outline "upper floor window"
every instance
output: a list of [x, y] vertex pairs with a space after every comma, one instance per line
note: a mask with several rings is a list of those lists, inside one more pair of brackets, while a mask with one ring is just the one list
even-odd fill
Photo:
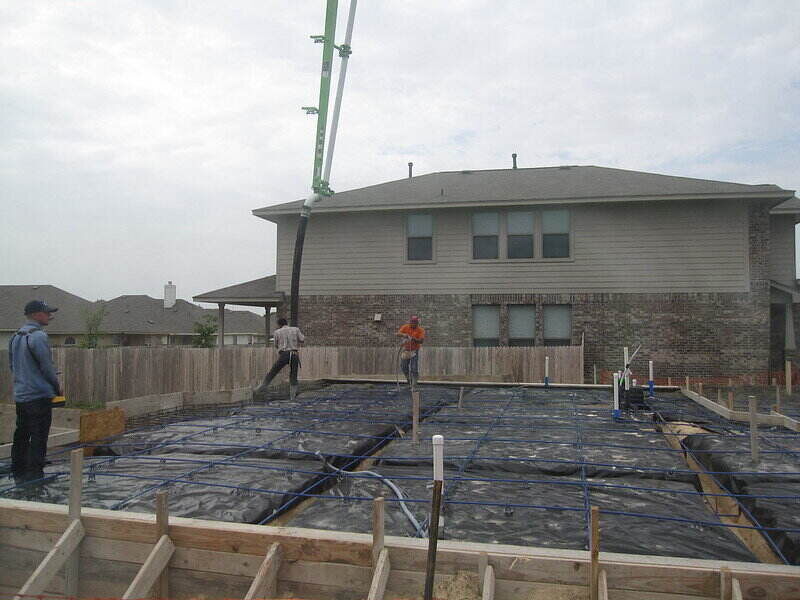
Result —
[[509, 317], [509, 346], [535, 346], [535, 337], [536, 307], [533, 305], [508, 305]]
[[499, 346], [500, 342], [500, 307], [496, 305], [474, 305], [472, 309], [473, 333], [473, 346]]
[[499, 256], [499, 246], [500, 224], [499, 213], [495, 212], [479, 212], [472, 215], [473, 253], [473, 259], [497, 259]]
[[565, 209], [560, 209], [556, 210], [546, 210], [542, 211], [542, 254], [543, 258], [568, 258], [570, 255], [570, 218], [569, 211]]
[[571, 307], [568, 305], [545, 305], [543, 314], [544, 320], [544, 343], [548, 346], [553, 346], [570, 345], [571, 341]]
[[433, 260], [433, 219], [432, 215], [426, 214], [410, 214], [407, 218], [406, 234], [407, 238], [407, 260], [412, 261], [428, 261]]
[[529, 258], [534, 258], [534, 216], [532, 212], [526, 211], [511, 211], [507, 213], [507, 256], [510, 259]]

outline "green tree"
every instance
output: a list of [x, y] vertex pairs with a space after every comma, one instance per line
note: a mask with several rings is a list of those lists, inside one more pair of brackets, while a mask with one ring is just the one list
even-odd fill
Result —
[[101, 334], [102, 336], [101, 328], [102, 322], [106, 315], [107, 308], [103, 301], [99, 301], [95, 310], [88, 309], [83, 311], [83, 314], [86, 330], [79, 343], [79, 347], [84, 348], [97, 348]]
[[193, 341], [193, 347], [210, 348], [215, 346], [215, 337], [218, 330], [216, 317], [210, 315], [206, 315], [201, 320], [197, 321], [193, 324], [193, 330], [196, 335]]

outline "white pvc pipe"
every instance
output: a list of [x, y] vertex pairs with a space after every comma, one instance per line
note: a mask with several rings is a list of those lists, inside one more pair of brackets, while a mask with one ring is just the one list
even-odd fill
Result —
[[[329, 179], [336, 140], [340, 110], [349, 56], [349, 54], [342, 57], [337, 86], [337, 90], [334, 105], [331, 121], [331, 128], [322, 179], [327, 182]], [[345, 38], [343, 44], [349, 46], [351, 41], [357, 0], [351, 0], [348, 21]]]
[[544, 382], [546, 385], [549, 384], [549, 357], [545, 356], [545, 365]]
[[624, 353], [624, 371], [625, 389], [628, 390], [630, 389], [630, 376], [628, 375], [629, 371], [628, 367], [629, 361], [629, 351], [628, 347], [624, 347], [623, 351]]
[[432, 437], [433, 453], [433, 477], [434, 481], [443, 481], [443, 449], [444, 439], [442, 435], [435, 435]]
[[654, 371], [653, 362], [651, 359], [649, 362], [649, 381], [654, 381]]
[[613, 416], [617, 416], [619, 413], [619, 392], [620, 374], [616, 371], [613, 378], [613, 410], [612, 412]]

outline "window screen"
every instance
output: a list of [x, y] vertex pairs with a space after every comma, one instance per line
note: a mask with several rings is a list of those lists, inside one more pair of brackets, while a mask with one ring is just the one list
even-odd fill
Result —
[[473, 333], [473, 346], [499, 346], [500, 330], [500, 307], [491, 305], [476, 305], [472, 307]]
[[545, 345], [569, 345], [571, 342], [571, 307], [568, 305], [549, 305], [544, 307], [544, 339]]
[[512, 211], [507, 214], [507, 248], [508, 258], [533, 258], [534, 254], [533, 228], [534, 220], [532, 212], [524, 211]]
[[569, 237], [570, 225], [570, 216], [568, 210], [546, 210], [542, 212], [542, 229], [543, 237], [542, 242], [544, 258], [564, 258], [569, 257], [570, 245]]
[[433, 260], [433, 247], [432, 243], [433, 231], [433, 220], [432, 215], [424, 214], [410, 214], [407, 219], [407, 260], [411, 261], [422, 260]]
[[497, 259], [499, 256], [498, 248], [499, 236], [499, 214], [495, 212], [483, 212], [479, 213], [474, 213], [472, 217], [473, 241], [473, 259]]
[[509, 346], [533, 346], [535, 343], [535, 327], [536, 315], [535, 306], [531, 305], [509, 305]]

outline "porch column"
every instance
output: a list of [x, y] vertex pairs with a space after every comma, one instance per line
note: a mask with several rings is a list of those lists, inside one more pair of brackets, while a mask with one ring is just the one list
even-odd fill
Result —
[[269, 346], [269, 339], [271, 331], [270, 332], [271, 327], [270, 320], [270, 311], [271, 307], [269, 305], [265, 305], [265, 346]]
[[793, 316], [793, 305], [791, 301], [785, 304], [785, 351], [792, 351], [796, 350], [796, 345]]
[[219, 315], [218, 320], [219, 324], [218, 331], [218, 346], [220, 347], [224, 346], [225, 326], [225, 315], [224, 311], [225, 303], [218, 303], [218, 313]]

